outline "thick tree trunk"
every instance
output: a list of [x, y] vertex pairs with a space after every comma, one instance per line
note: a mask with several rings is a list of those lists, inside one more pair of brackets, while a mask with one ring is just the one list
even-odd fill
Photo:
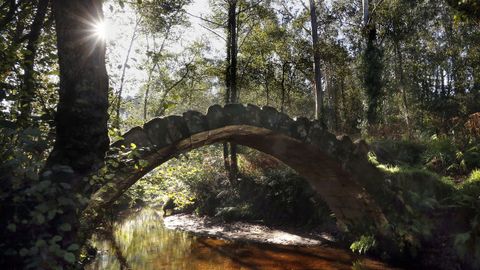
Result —
[[74, 253], [78, 254], [78, 249], [67, 253], [67, 248], [74, 243], [83, 244], [84, 238], [77, 236], [80, 225], [78, 216], [89, 197], [88, 191], [89, 181], [85, 181], [91, 174], [96, 172], [104, 163], [105, 153], [109, 147], [109, 142], [107, 125], [108, 117], [108, 78], [105, 65], [105, 43], [92, 34], [92, 24], [103, 19], [102, 0], [53, 0], [52, 8], [55, 19], [60, 75], [59, 101], [55, 120], [56, 126], [56, 138], [54, 146], [41, 175], [42, 181], [49, 183], [49, 188], [42, 196], [39, 203], [46, 203], [58, 212], [46, 222], [40, 226], [32, 228], [38, 240], [59, 236], [60, 253], [46, 247], [41, 249], [38, 256], [41, 260], [39, 269], [56, 269], [61, 267], [69, 269], [77, 258]]
[[312, 40], [312, 44], [314, 60], [314, 84], [315, 90], [314, 88], [315, 104], [315, 119], [319, 120], [324, 122], [324, 113], [323, 98], [321, 73], [320, 60], [320, 54], [318, 46], [319, 46], [318, 35], [318, 30], [316, 10], [315, 4], [314, 0], [310, 0], [310, 14], [311, 24]]
[[92, 23], [103, 21], [102, 0], [73, 0], [67, 1], [53, 0], [53, 12], [55, 17], [60, 76], [59, 102], [56, 117], [56, 139], [54, 147], [47, 161], [47, 169], [57, 165], [65, 165], [71, 167], [76, 174], [84, 176], [96, 171], [103, 163], [106, 152], [109, 146], [108, 130], [107, 126], [108, 116], [108, 78], [105, 63], [105, 42], [92, 35]]

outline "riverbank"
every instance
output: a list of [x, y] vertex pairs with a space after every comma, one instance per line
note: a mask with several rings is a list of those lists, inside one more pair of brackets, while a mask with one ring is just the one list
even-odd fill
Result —
[[301, 229], [283, 228], [274, 228], [263, 225], [237, 221], [238, 222], [225, 222], [219, 219], [208, 217], [201, 217], [191, 214], [178, 214], [166, 217], [163, 220], [165, 228], [190, 232], [198, 235], [215, 237], [230, 240], [250, 242], [285, 245], [308, 246], [315, 246], [335, 242], [334, 236], [328, 233], [322, 232], [307, 232]]

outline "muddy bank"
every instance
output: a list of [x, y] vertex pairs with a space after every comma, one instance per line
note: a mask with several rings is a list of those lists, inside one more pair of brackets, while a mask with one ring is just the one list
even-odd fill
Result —
[[194, 233], [199, 235], [216, 237], [231, 240], [275, 244], [285, 245], [312, 246], [334, 242], [335, 240], [333, 236], [329, 234], [316, 232], [312, 233], [293, 229], [288, 229], [271, 228], [264, 225], [253, 224], [244, 222], [231, 222], [227, 223], [210, 217], [200, 217], [190, 214], [179, 214], [165, 217], [163, 221], [166, 228], [171, 229], [175, 229]]

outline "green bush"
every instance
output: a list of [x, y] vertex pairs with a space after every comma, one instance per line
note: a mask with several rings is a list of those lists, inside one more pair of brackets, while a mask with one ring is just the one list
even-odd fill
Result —
[[480, 267], [480, 170], [473, 170], [467, 180], [460, 185], [459, 190], [455, 195], [451, 197], [452, 204], [451, 206], [458, 212], [463, 214], [463, 218], [467, 219], [467, 228], [462, 232], [454, 234], [454, 246], [459, 255], [467, 264], [472, 265], [476, 268]]
[[468, 178], [461, 184], [460, 189], [463, 194], [468, 195], [473, 197], [477, 197], [480, 196], [480, 169], [476, 169], [478, 170], [473, 170]]
[[361, 254], [365, 254], [366, 253], [370, 250], [376, 247], [377, 243], [375, 237], [372, 235], [361, 235], [359, 239], [350, 245], [350, 249], [354, 252]]
[[427, 147], [419, 143], [411, 141], [405, 140], [398, 141], [392, 140], [379, 140], [381, 141], [376, 141], [371, 144], [371, 148], [376, 155], [379, 162], [386, 164], [395, 165], [403, 165], [414, 166], [420, 164], [422, 161], [422, 156]]
[[446, 137], [442, 137], [432, 136], [431, 140], [427, 144], [427, 149], [423, 155], [423, 163], [427, 165], [428, 168], [438, 172], [446, 173], [448, 167], [456, 163], [458, 150], [456, 146], [452, 140]]

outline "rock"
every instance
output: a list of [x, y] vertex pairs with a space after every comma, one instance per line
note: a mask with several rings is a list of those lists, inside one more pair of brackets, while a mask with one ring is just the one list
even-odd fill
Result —
[[267, 129], [274, 130], [277, 124], [278, 116], [278, 112], [275, 108], [267, 106], [263, 106], [261, 110], [260, 119], [262, 127]]
[[257, 106], [250, 104], [248, 104], [245, 109], [245, 113], [244, 124], [257, 127], [261, 127], [261, 109]]
[[245, 122], [245, 117], [246, 109], [244, 105], [242, 104], [226, 104], [223, 109], [225, 122], [226, 125], [243, 125]]
[[226, 126], [225, 125], [225, 115], [221, 106], [219, 105], [214, 105], [210, 107], [209, 106], [206, 117], [208, 124], [210, 130], [218, 128]]
[[143, 128], [156, 149], [162, 148], [172, 143], [172, 142], [169, 135], [168, 128], [168, 121], [164, 118], [155, 118], [145, 124]]
[[199, 112], [195, 111], [188, 111], [182, 114], [190, 134], [200, 133], [201, 132], [208, 130], [208, 124], [206, 116]]
[[118, 147], [125, 146], [126, 148], [130, 147], [132, 143], [136, 145], [136, 146], [140, 148], [147, 147], [151, 147], [152, 143], [149, 139], [147, 133], [140, 127], [134, 127], [128, 131], [123, 135], [123, 139], [120, 140], [112, 144], [113, 147]]
[[190, 135], [189, 130], [185, 121], [183, 117], [177, 115], [173, 115], [165, 118], [167, 122], [168, 133], [172, 142], [175, 142], [185, 138], [188, 138]]
[[277, 115], [277, 122], [275, 128], [275, 130], [286, 135], [290, 136], [290, 128], [291, 126], [294, 122], [289, 116], [283, 113], [279, 112]]
[[299, 117], [292, 123], [291, 124], [289, 134], [293, 137], [302, 141], [304, 141], [307, 137], [311, 124], [310, 120], [304, 117]]

